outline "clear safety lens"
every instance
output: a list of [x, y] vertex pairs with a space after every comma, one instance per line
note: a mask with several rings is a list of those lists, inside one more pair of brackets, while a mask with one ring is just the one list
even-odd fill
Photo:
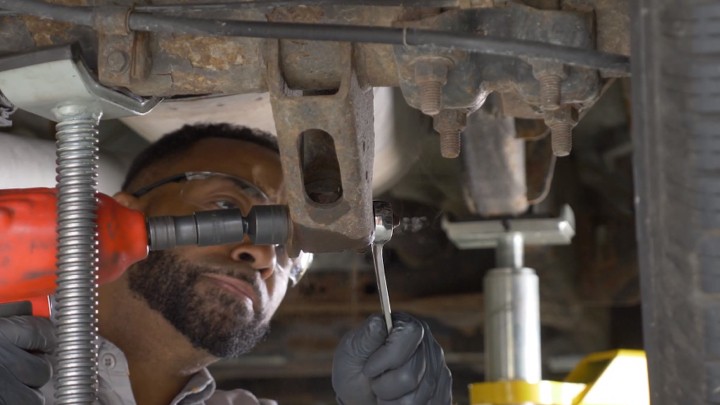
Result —
[[233, 176], [215, 173], [197, 172], [186, 173], [187, 181], [183, 183], [181, 194], [183, 201], [202, 211], [224, 209], [240, 209], [243, 215], [247, 215], [251, 207], [255, 205], [267, 205], [272, 203], [268, 196], [260, 189], [249, 181]]

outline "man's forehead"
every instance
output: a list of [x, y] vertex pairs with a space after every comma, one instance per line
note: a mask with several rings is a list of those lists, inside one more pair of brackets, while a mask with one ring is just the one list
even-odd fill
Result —
[[248, 141], [220, 138], [207, 138], [199, 141], [187, 150], [154, 165], [146, 172], [147, 176], [142, 183], [156, 181], [166, 177], [188, 172], [215, 172], [238, 177], [251, 183], [259, 188], [273, 200], [278, 200], [282, 194], [283, 179], [279, 156], [275, 151]]

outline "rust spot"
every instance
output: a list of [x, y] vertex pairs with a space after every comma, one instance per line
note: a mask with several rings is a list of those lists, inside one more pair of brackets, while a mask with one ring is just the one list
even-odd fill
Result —
[[277, 22], [281, 21], [288, 22], [295, 22], [312, 23], [319, 22], [325, 18], [325, 12], [321, 7], [307, 6], [298, 6], [296, 7], [286, 7], [274, 9], [268, 16], [268, 20]]
[[21, 17], [32, 36], [32, 38], [36, 46], [41, 47], [70, 42], [71, 39], [70, 32], [74, 25], [67, 23], [58, 22], [46, 20], [31, 16], [23, 16]]
[[228, 38], [200, 37], [178, 35], [171, 38], [162, 38], [159, 44], [162, 49], [170, 54], [189, 61], [194, 68], [204, 69], [214, 71], [221, 71], [230, 69], [233, 66], [244, 64], [245, 60], [244, 56], [245, 50], [243, 45]]
[[193, 94], [212, 93], [216, 92], [223, 93], [228, 90], [229, 82], [228, 78], [224, 75], [219, 77], [207, 75], [203, 75], [201, 72], [197, 72], [181, 70], [176, 70], [171, 73], [173, 84], [173, 90], [179, 94]]

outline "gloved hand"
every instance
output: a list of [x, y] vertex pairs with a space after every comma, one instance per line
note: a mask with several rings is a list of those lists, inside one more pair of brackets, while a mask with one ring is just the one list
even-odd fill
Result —
[[52, 323], [48, 319], [29, 316], [14, 316], [10, 317], [0, 317], [0, 388], [0, 404], [9, 405], [44, 405], [44, 398], [38, 389], [47, 383], [53, 374], [50, 361], [44, 354], [50, 353], [54, 350], [56, 341]]
[[425, 323], [407, 314], [396, 312], [393, 316], [393, 328], [389, 336], [382, 316], [376, 315], [369, 317], [362, 327], [345, 335], [335, 353], [332, 372], [332, 383], [339, 402], [344, 405], [369, 405], [373, 404], [414, 405], [449, 405], [452, 400], [451, 390], [452, 380], [451, 374], [445, 362], [443, 351]]

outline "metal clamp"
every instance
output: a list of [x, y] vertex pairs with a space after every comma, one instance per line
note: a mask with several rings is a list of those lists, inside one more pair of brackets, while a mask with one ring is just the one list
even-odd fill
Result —
[[149, 112], [160, 102], [160, 98], [143, 98], [101, 85], [83, 62], [79, 48], [73, 45], [46, 49], [26, 54], [19, 54], [0, 59], [0, 88], [6, 97], [19, 108], [53, 121], [58, 120], [53, 111], [61, 102], [70, 102], [78, 104], [96, 104], [102, 112], [102, 118], [107, 119], [143, 115]]
[[570, 243], [575, 234], [575, 219], [573, 210], [570, 206], [564, 205], [558, 218], [527, 218], [504, 220], [496, 220], [461, 222], [451, 222], [443, 218], [442, 227], [451, 241], [460, 249], [495, 248], [508, 233], [521, 233], [525, 245], [566, 245]]

